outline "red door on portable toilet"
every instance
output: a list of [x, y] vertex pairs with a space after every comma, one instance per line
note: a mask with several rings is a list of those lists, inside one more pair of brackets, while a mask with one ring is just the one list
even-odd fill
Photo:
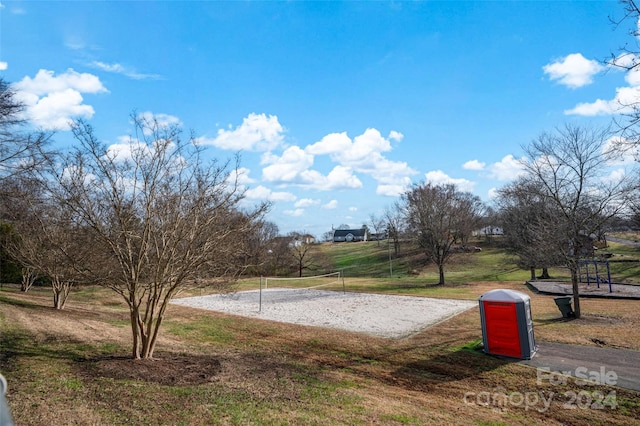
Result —
[[536, 351], [530, 305], [530, 296], [517, 291], [505, 289], [495, 289], [480, 296], [479, 300], [483, 337], [484, 351], [489, 354], [505, 356], [522, 359], [531, 359]]

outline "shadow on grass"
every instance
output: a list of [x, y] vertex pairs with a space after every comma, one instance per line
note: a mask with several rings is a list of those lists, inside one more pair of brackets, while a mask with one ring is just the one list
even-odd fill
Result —
[[81, 361], [101, 353], [110, 352], [114, 350], [114, 346], [109, 344], [105, 344], [101, 346], [96, 346], [77, 340], [63, 338], [53, 335], [48, 336], [43, 339], [37, 339], [26, 331], [17, 329], [2, 330], [0, 337], [0, 367], [7, 370], [11, 368], [12, 360], [22, 358], [38, 358], [46, 360], [60, 360]]
[[557, 317], [558, 318], [540, 319], [535, 320], [535, 326], [542, 326], [555, 324], [559, 323], [570, 322], [575, 320], [575, 318], [571, 318]]
[[468, 346], [464, 346], [454, 351], [438, 355], [418, 361], [409, 363], [394, 371], [391, 377], [393, 384], [401, 386], [412, 391], [427, 391], [443, 383], [461, 380], [477, 376], [483, 373], [495, 370], [505, 365], [519, 361], [509, 358], [495, 357], [482, 352], [481, 345]]
[[50, 309], [41, 305], [31, 302], [15, 299], [1, 295], [0, 296], [0, 302], [12, 306], [31, 309], [48, 310]]

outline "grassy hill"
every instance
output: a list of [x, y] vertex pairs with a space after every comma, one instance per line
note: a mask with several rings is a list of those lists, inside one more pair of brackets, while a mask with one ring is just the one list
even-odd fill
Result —
[[[418, 248], [408, 241], [401, 243], [399, 257], [393, 255], [393, 247], [389, 247], [386, 241], [371, 241], [350, 243], [323, 243], [315, 246], [313, 253], [315, 270], [307, 271], [307, 275], [341, 270], [346, 278], [379, 278], [389, 282], [400, 281], [407, 283], [428, 285], [438, 282], [438, 273], [436, 265], [428, 261]], [[530, 272], [517, 267], [505, 248], [496, 241], [477, 240], [472, 244], [481, 248], [480, 252], [456, 254], [445, 267], [445, 278], [448, 284], [459, 284], [477, 281], [525, 281], [529, 279]], [[612, 281], [617, 282], [640, 283], [640, 252], [637, 248], [610, 242], [605, 250], [613, 255], [610, 259]], [[562, 279], [569, 279], [568, 271], [564, 268], [551, 268], [550, 273], [553, 278]]]

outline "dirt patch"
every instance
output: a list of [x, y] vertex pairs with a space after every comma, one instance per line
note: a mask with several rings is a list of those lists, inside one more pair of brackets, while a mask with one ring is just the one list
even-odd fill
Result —
[[117, 380], [133, 380], [170, 386], [191, 385], [198, 385], [212, 382], [222, 369], [221, 361], [214, 357], [204, 356], [166, 354], [159, 354], [153, 359], [133, 359], [129, 356], [107, 357], [87, 360], [76, 364], [78, 375], [94, 378], [99, 377]]

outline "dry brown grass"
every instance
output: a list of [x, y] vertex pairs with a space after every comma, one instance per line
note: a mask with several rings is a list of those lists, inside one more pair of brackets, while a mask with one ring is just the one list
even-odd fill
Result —
[[[482, 338], [478, 310], [473, 309], [406, 339], [392, 340], [333, 330], [242, 318], [171, 305], [155, 361], [134, 361], [126, 358], [130, 339], [126, 312], [111, 293], [99, 289], [72, 299], [63, 313], [50, 309], [50, 295], [41, 289], [25, 294], [12, 290], [0, 292], [0, 349], [0, 368], [10, 383], [8, 398], [17, 424], [41, 425], [62, 424], [503, 424], [640, 424], [640, 393], [607, 387], [577, 387], [571, 380], [566, 386], [537, 385], [535, 369], [464, 348]], [[583, 299], [583, 319], [563, 322], [552, 297], [532, 294], [520, 283], [480, 283], [465, 286], [469, 297], [476, 297], [495, 287], [518, 289], [531, 295], [536, 340], [595, 345], [593, 338], [611, 347], [640, 350], [640, 301]], [[513, 404], [484, 406], [465, 402], [464, 395], [492, 392], [499, 388], [508, 393], [556, 393], [549, 410], [542, 412]], [[615, 390], [619, 406], [615, 409], [564, 409], [559, 393], [574, 390]]]

